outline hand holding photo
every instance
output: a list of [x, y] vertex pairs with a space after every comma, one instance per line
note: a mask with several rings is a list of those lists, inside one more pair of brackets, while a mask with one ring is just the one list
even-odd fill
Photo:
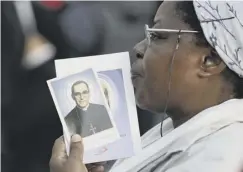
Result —
[[[129, 53], [127, 52], [122, 52], [120, 53], [108, 54], [93, 56], [64, 59], [56, 60], [55, 65], [57, 77], [62, 77], [66, 76], [91, 68], [96, 72], [105, 98], [108, 105], [108, 109], [110, 110], [115, 123], [120, 135], [120, 139], [100, 147], [91, 149], [88, 151], [84, 152], [84, 156], [83, 159], [84, 163], [88, 163], [106, 161], [117, 159], [120, 159], [133, 156], [137, 154], [141, 151], [141, 142], [135, 101], [134, 92], [131, 80], [131, 75], [130, 71], [131, 67]], [[65, 138], [67, 143], [67, 138]], [[123, 151], [116, 151], [121, 150]]]

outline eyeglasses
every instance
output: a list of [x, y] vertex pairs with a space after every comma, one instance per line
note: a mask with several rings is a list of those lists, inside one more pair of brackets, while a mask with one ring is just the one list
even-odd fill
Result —
[[145, 28], [145, 34], [149, 47], [151, 43], [151, 32], [170, 32], [179, 33], [177, 34], [182, 33], [198, 33], [198, 31], [187, 30], [183, 30], [169, 29], [159, 29], [149, 28], [149, 27], [146, 23]]
[[75, 96], [88, 95], [89, 93], [89, 91], [87, 90], [82, 91], [84, 92], [78, 92], [74, 93], [74, 97]]

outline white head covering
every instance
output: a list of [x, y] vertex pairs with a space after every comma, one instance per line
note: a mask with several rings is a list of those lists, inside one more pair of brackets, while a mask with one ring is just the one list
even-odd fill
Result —
[[238, 1], [209, 1], [211, 0], [204, 1], [194, 0], [194, 6], [196, 13], [201, 25], [202, 29], [207, 40], [215, 49], [219, 55], [227, 65], [230, 69], [237, 73], [241, 77], [243, 77], [243, 2]]

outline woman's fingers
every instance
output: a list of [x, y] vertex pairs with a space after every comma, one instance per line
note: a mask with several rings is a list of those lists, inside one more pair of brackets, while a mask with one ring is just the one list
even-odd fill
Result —
[[80, 135], [73, 135], [71, 139], [71, 144], [69, 157], [67, 156], [66, 149], [63, 137], [58, 138], [55, 142], [54, 146], [53, 147], [52, 156], [50, 162], [50, 168], [51, 172], [87, 172], [87, 170], [84, 164], [83, 163], [83, 144], [82, 139]]
[[75, 135], [72, 136], [71, 141], [70, 153], [68, 159], [67, 163], [66, 170], [65, 172], [87, 172], [87, 170], [84, 164], [83, 163], [83, 144], [82, 139], [80, 135], [75, 134]]
[[57, 171], [63, 167], [63, 164], [67, 159], [68, 158], [66, 153], [65, 144], [62, 136], [57, 139], [56, 140], [53, 147], [52, 151], [52, 155], [49, 163], [50, 165], [50, 169], [55, 172], [57, 169]]
[[[73, 135], [71, 139], [71, 144], [69, 157], [67, 156], [66, 149], [63, 137], [58, 138], [55, 142], [53, 148], [52, 152], [52, 156], [50, 162], [51, 171], [55, 172], [58, 171], [62, 171], [68, 169], [72, 171], [88, 172], [84, 164], [83, 163], [83, 151], [84, 151], [82, 139], [80, 135]], [[105, 162], [101, 162], [99, 163], [89, 164], [88, 167], [88, 171], [91, 172], [104, 172], [104, 168], [103, 164], [107, 163]]]
[[57, 139], [56, 140], [53, 147], [52, 152], [52, 158], [67, 158], [67, 156], [64, 140], [62, 135], [61, 137], [60, 137]]

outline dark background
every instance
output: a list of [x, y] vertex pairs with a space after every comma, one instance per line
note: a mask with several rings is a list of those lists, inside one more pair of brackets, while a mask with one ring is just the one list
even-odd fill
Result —
[[[131, 51], [133, 46], [144, 37], [144, 24], [152, 24], [153, 18], [160, 2], [64, 2], [60, 1], [56, 2], [46, 2], [40, 1], [32, 3], [39, 33], [41, 34], [56, 47], [57, 52], [54, 58], [40, 65], [34, 69], [28, 70], [21, 66], [21, 61], [24, 53], [25, 37], [21, 29], [20, 23], [14, 7], [13, 2], [1, 2], [1, 56], [2, 63], [1, 67], [2, 99], [1, 108], [2, 126], [1, 130], [2, 136], [2, 147], [1, 151], [2, 161], [2, 172], [8, 172], [16, 171], [23, 172], [45, 172], [49, 171], [48, 165], [52, 147], [54, 140], [62, 134], [61, 124], [45, 80], [47, 80], [55, 77], [54, 61], [56, 59], [121, 52], [126, 51]], [[159, 117], [148, 112], [138, 109], [140, 130], [141, 135], [159, 121]], [[135, 58], [131, 58], [132, 63]]]

